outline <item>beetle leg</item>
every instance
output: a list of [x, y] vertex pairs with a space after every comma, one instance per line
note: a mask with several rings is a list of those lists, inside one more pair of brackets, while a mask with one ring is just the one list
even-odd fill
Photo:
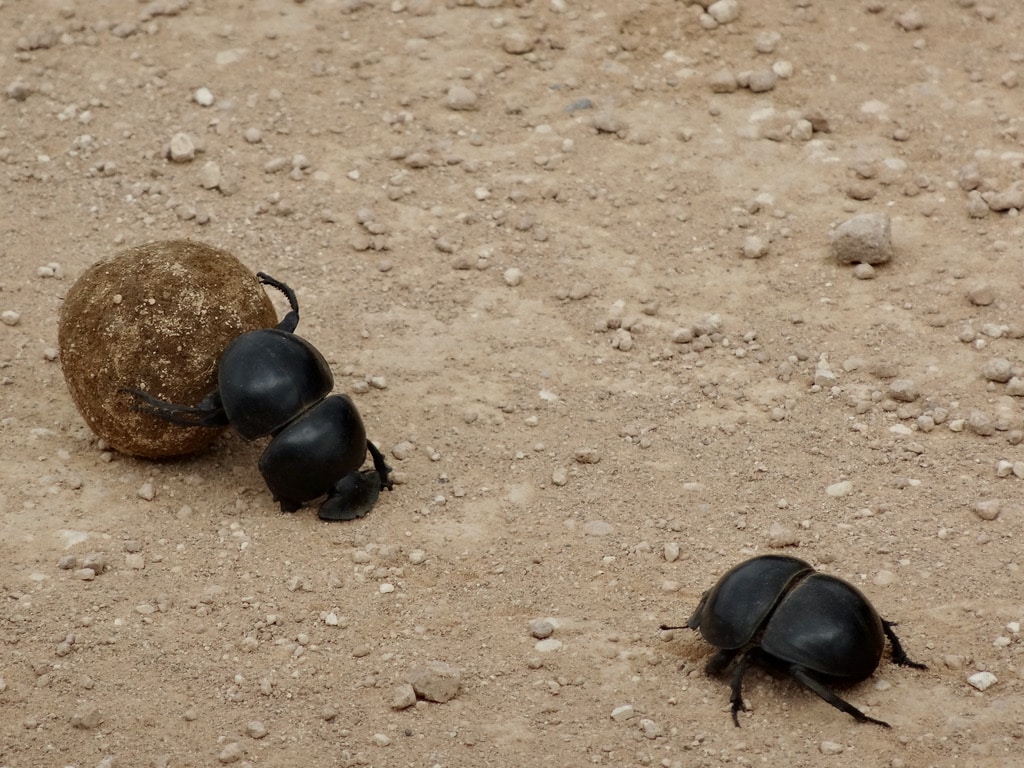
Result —
[[380, 478], [380, 486], [389, 490], [393, 489], [393, 483], [389, 475], [391, 468], [386, 462], [382, 454], [379, 450], [369, 439], [367, 442], [367, 448], [371, 455], [374, 466], [374, 470]]
[[830, 704], [834, 707], [852, 716], [859, 722], [870, 722], [887, 728], [891, 727], [888, 723], [868, 716], [858, 709], [840, 697], [809, 674], [804, 668], [797, 665], [789, 665], [788, 672], [795, 680]]
[[379, 476], [375, 470], [353, 472], [336, 482], [319, 508], [318, 515], [322, 520], [341, 521], [362, 518], [372, 509], [379, 497], [381, 486]]
[[197, 427], [217, 427], [229, 425], [229, 421], [221, 403], [219, 393], [215, 391], [206, 396], [195, 406], [186, 406], [161, 400], [142, 390], [133, 388], [122, 388], [120, 391], [130, 394], [135, 401], [131, 408], [138, 412], [154, 416], [179, 425]]
[[257, 276], [261, 283], [268, 285], [280, 291], [288, 300], [291, 310], [279, 323], [276, 328], [285, 332], [294, 332], [299, 322], [299, 310], [297, 298], [293, 289], [286, 284], [275, 279], [263, 272], [258, 272]]
[[740, 650], [737, 649], [721, 650], [709, 659], [705, 665], [705, 673], [712, 676], [719, 676], [732, 661]]
[[918, 669], [928, 669], [925, 664], [913, 661], [908, 657], [892, 627], [896, 626], [896, 622], [890, 622], [883, 619], [882, 622], [884, 631], [889, 640], [892, 647], [892, 660], [896, 665], [907, 666]]
[[[751, 656], [747, 653], [743, 653], [740, 657], [739, 661], [733, 671], [731, 683], [731, 694], [730, 698], [732, 718], [736, 727], [740, 727], [738, 716], [739, 711], [746, 711], [742, 696], [742, 680], [751, 661]], [[725, 653], [730, 653], [729, 660], [737, 652], [733, 651], [729, 652], [723, 651], [714, 657], [708, 666]]]

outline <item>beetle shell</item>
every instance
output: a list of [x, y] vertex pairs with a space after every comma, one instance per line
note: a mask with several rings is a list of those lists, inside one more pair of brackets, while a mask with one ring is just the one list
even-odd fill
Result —
[[218, 378], [220, 397], [230, 423], [244, 439], [250, 440], [273, 433], [325, 397], [333, 388], [333, 376], [329, 366], [319, 351], [306, 340], [294, 334], [276, 329], [263, 329], [240, 335], [226, 348], [220, 360]]
[[[881, 618], [864, 595], [851, 584], [826, 574], [814, 572], [807, 576], [788, 592], [768, 620], [761, 643], [761, 650], [785, 662], [797, 664], [823, 676], [839, 681], [852, 683], [865, 679], [872, 674], [880, 662], [885, 645], [885, 636]], [[813, 623], [808, 621], [808, 617], [814, 617]]]
[[691, 629], [699, 629], [702, 635], [710, 644], [722, 649], [738, 649], [750, 642], [797, 578], [814, 571], [811, 565], [799, 559], [785, 556], [768, 555], [740, 563], [722, 576], [712, 589], [705, 594], [687, 625]]
[[274, 497], [286, 510], [293, 511], [303, 504], [328, 492], [338, 480], [359, 469], [366, 457], [367, 449], [365, 427], [352, 400], [345, 395], [335, 394], [323, 400], [282, 430], [268, 446], [259, 462], [259, 468]]

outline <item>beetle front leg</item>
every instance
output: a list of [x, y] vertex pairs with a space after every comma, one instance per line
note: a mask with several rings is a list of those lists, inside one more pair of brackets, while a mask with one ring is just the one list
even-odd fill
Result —
[[739, 711], [746, 711], [742, 696], [742, 684], [743, 678], [751, 661], [751, 657], [749, 653], [743, 653], [740, 658], [733, 672], [731, 683], [731, 694], [730, 698], [732, 718], [736, 727], [740, 727], [738, 716]]

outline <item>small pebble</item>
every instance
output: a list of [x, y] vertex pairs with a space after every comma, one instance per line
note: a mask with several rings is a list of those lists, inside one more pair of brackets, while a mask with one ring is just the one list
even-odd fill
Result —
[[555, 629], [554, 624], [550, 621], [546, 619], [535, 619], [530, 622], [529, 629], [531, 636], [537, 639], [544, 639], [550, 637], [553, 633]]
[[971, 411], [967, 419], [966, 425], [968, 430], [980, 436], [991, 436], [995, 430], [995, 425], [991, 417], [987, 413], [976, 409]]
[[223, 747], [218, 756], [219, 762], [223, 764], [231, 764], [237, 762], [242, 758], [244, 753], [241, 745], [237, 742], [231, 742]]
[[742, 248], [744, 258], [755, 259], [761, 258], [767, 254], [768, 250], [768, 245], [762, 237], [752, 235], [745, 238]]
[[534, 645], [535, 650], [541, 653], [548, 653], [556, 651], [562, 648], [563, 646], [562, 642], [555, 638], [551, 637], [539, 641]]
[[841, 754], [844, 750], [844, 745], [831, 741], [822, 741], [819, 746], [819, 750], [822, 754], [831, 755]]
[[648, 718], [644, 718], [640, 720], [640, 726], [645, 736], [649, 739], [655, 739], [663, 735], [664, 735], [664, 728], [655, 721]]
[[796, 530], [780, 522], [776, 521], [770, 525], [768, 533], [768, 547], [775, 549], [798, 546], [800, 542], [799, 535]]
[[456, 111], [465, 111], [476, 110], [478, 107], [478, 97], [476, 93], [467, 87], [460, 85], [454, 85], [447, 91], [446, 106], [450, 109]]
[[774, 89], [778, 83], [779, 77], [773, 69], [757, 70], [749, 73], [746, 79], [746, 86], [751, 92], [758, 93], [762, 93], [770, 91]]
[[740, 8], [738, 0], [718, 0], [707, 6], [707, 13], [719, 24], [727, 24], [732, 22], [739, 18], [740, 12]]
[[17, 311], [7, 310], [0, 313], [0, 322], [8, 326], [15, 326], [19, 324], [21, 317]]
[[889, 385], [889, 395], [894, 401], [907, 403], [915, 401], [919, 396], [916, 385], [913, 381], [906, 379], [893, 379]]
[[92, 704], [85, 704], [75, 711], [70, 720], [72, 727], [85, 730], [90, 730], [99, 727], [104, 721], [104, 717], [96, 705]]
[[626, 721], [634, 717], [635, 713], [634, 707], [630, 703], [613, 708], [611, 715], [612, 719], [618, 722]]
[[194, 101], [201, 106], [208, 107], [213, 105], [215, 101], [215, 98], [213, 94], [207, 87], [204, 86], [199, 88], [194, 92], [193, 97]]
[[830, 235], [830, 252], [838, 263], [846, 265], [860, 262], [875, 265], [886, 263], [892, 259], [893, 253], [891, 238], [891, 223], [887, 213], [866, 213], [852, 217], [835, 228]]
[[512, 267], [506, 270], [503, 274], [503, 279], [506, 285], [513, 287], [520, 285], [522, 281], [522, 272], [518, 268]]
[[194, 141], [190, 135], [186, 133], [177, 133], [171, 138], [168, 150], [168, 156], [173, 162], [182, 163], [188, 162], [194, 159], [196, 154], [196, 149]]
[[826, 494], [831, 497], [840, 497], [848, 495], [852, 489], [852, 482], [848, 480], [830, 484], [826, 489]]
[[461, 683], [461, 672], [457, 669], [442, 661], [431, 661], [415, 667], [408, 673], [406, 680], [410, 683], [418, 697], [441, 703], [451, 700], [458, 693]]
[[862, 280], [874, 279], [876, 276], [876, 271], [872, 265], [865, 263], [857, 263], [852, 270], [855, 278]]
[[391, 701], [391, 708], [397, 710], [403, 710], [415, 705], [417, 699], [415, 690], [412, 684], [408, 683], [403, 683], [396, 686], [394, 690], [394, 694]]
[[991, 285], [983, 284], [971, 287], [967, 293], [967, 297], [971, 304], [978, 306], [990, 306], [995, 300], [995, 290]]
[[411, 564], [418, 565], [422, 564], [427, 558], [426, 552], [422, 549], [414, 549], [409, 552], [408, 559]]
[[1012, 376], [1012, 365], [1008, 359], [999, 357], [1001, 358], [992, 358], [985, 363], [982, 369], [982, 375], [986, 380], [999, 383], [1005, 383], [1009, 381]]
[[267, 735], [268, 731], [264, 723], [258, 720], [254, 720], [249, 722], [246, 728], [246, 732], [252, 739], [262, 739]]
[[1002, 503], [1000, 499], [987, 499], [975, 502], [972, 508], [976, 516], [982, 520], [988, 521], [995, 520], [1000, 515]]
[[998, 682], [997, 677], [992, 673], [988, 671], [982, 671], [969, 676], [967, 679], [968, 684], [980, 691], [984, 691], [993, 685]]

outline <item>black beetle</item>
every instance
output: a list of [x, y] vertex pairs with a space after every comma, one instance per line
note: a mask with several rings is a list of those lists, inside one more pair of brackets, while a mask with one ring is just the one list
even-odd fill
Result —
[[[889, 723], [869, 717], [834, 693], [825, 684], [851, 685], [869, 677], [879, 665], [887, 636], [892, 646], [892, 659], [896, 664], [922, 669], [927, 667], [909, 659], [893, 629], [894, 623], [883, 620], [865, 596], [856, 587], [836, 577], [816, 572], [811, 565], [797, 558], [775, 555], [754, 557], [732, 568], [704, 595], [685, 627], [698, 630], [707, 642], [720, 649], [706, 664], [706, 673], [718, 676], [736, 659], [731, 682], [731, 702], [733, 722], [739, 727], [738, 712], [745, 708], [741, 691], [743, 677], [751, 662], [788, 675], [833, 706], [859, 720], [889, 727]], [[682, 629], [663, 625], [662, 629]]]
[[[223, 352], [218, 363], [218, 388], [192, 407], [163, 401], [140, 389], [126, 389], [135, 399], [135, 409], [183, 426], [232, 426], [246, 441], [269, 435], [273, 436], [259, 461], [259, 469], [282, 511], [291, 512], [326, 494], [326, 500], [319, 506], [319, 517], [326, 520], [347, 520], [364, 516], [374, 506], [382, 488], [391, 489], [390, 470], [381, 453], [366, 437], [365, 427], [353, 401], [345, 395], [330, 394], [335, 380], [323, 355], [309, 342], [293, 333], [300, 319], [296, 295], [289, 286], [261, 272], [257, 276], [261, 282], [282, 292], [292, 308], [276, 327], [247, 332], [234, 339]], [[369, 450], [375, 469], [359, 471]]]

